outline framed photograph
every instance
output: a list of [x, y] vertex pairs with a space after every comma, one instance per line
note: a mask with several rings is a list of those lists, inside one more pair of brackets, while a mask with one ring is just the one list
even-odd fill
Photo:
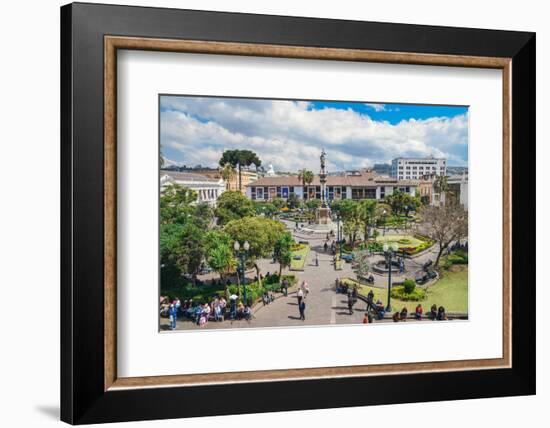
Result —
[[535, 384], [535, 280], [535, 37], [532, 33], [76, 3], [61, 7], [62, 195], [61, 420], [77, 424], [535, 394]]

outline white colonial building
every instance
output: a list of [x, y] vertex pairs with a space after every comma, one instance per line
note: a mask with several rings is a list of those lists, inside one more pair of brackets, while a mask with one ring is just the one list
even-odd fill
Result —
[[[370, 169], [351, 174], [341, 175], [329, 175], [326, 179], [326, 193], [325, 197], [327, 201], [345, 199], [359, 200], [366, 199], [383, 199], [397, 189], [415, 197], [418, 182], [413, 180], [400, 180], [390, 177], [378, 175]], [[291, 195], [295, 195], [298, 199], [306, 200], [311, 199], [321, 199], [321, 185], [319, 176], [315, 175], [313, 181], [304, 187], [302, 182], [295, 176], [266, 176], [246, 186], [246, 194], [251, 200], [267, 201], [276, 198], [288, 199]]]
[[465, 173], [461, 175], [456, 175], [448, 177], [447, 181], [448, 191], [449, 195], [446, 197], [454, 197], [456, 202], [460, 203], [467, 212], [468, 208], [468, 175]]
[[177, 184], [193, 190], [197, 192], [197, 203], [207, 203], [211, 205], [215, 205], [218, 197], [225, 191], [226, 185], [222, 178], [218, 179], [199, 174], [186, 172], [180, 172], [161, 170], [160, 173], [160, 182], [161, 190], [169, 184]]
[[446, 176], [446, 159], [442, 158], [435, 158], [431, 157], [425, 158], [408, 158], [400, 157], [392, 160], [391, 172], [391, 176], [400, 180], [409, 179], [415, 180], [427, 175], [437, 175]]

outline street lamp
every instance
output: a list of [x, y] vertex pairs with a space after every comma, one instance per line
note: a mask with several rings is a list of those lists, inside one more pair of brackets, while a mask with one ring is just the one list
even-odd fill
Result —
[[339, 247], [339, 251], [340, 261], [342, 258], [342, 239], [340, 225], [341, 217], [339, 213], [337, 215], [337, 239]]
[[241, 281], [243, 288], [243, 296], [245, 305], [248, 303], [247, 298], [246, 284], [245, 269], [245, 261], [247, 257], [250, 246], [247, 240], [244, 242], [242, 252], [240, 249], [241, 245], [238, 241], [234, 241], [234, 249], [240, 261]]
[[391, 307], [391, 283], [392, 263], [392, 259], [394, 255], [398, 248], [397, 242], [392, 242], [388, 245], [386, 241], [383, 245], [383, 250], [386, 257], [388, 268], [388, 289], [387, 306], [385, 310], [387, 312], [391, 312], [392, 308]]
[[383, 227], [383, 236], [385, 236], [386, 226], [386, 221], [387, 221], [386, 217], [387, 213], [386, 209], [383, 209], [383, 213], [382, 211], [384, 224]]

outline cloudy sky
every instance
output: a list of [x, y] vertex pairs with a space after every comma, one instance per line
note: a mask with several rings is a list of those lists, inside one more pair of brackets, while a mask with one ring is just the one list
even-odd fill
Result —
[[271, 163], [276, 171], [295, 171], [305, 167], [316, 172], [319, 168], [319, 156], [322, 148], [326, 150], [328, 171], [348, 170], [371, 166], [375, 163], [386, 163], [399, 156], [423, 157], [431, 155], [448, 158], [448, 165], [465, 166], [468, 161], [468, 107], [311, 101], [299, 101], [182, 96], [162, 96], [160, 101], [161, 117], [161, 150], [168, 163], [216, 167], [223, 151], [230, 149], [248, 149], [257, 153], [267, 169]]

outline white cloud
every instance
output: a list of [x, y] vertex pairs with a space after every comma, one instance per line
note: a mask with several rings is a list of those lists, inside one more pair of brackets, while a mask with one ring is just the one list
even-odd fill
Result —
[[452, 117], [436, 117], [424, 120], [405, 120], [395, 124], [384, 121], [376, 121], [351, 109], [344, 110], [331, 108], [313, 109], [311, 103], [276, 100], [259, 100], [187, 97], [168, 97], [162, 99], [161, 128], [161, 141], [163, 153], [175, 162], [191, 165], [197, 164], [215, 166], [225, 149], [246, 148], [257, 152], [264, 165], [273, 164], [276, 170], [293, 171], [305, 167], [315, 171], [319, 170], [319, 157], [322, 147], [327, 151], [327, 165], [330, 170], [354, 169], [380, 162], [389, 162], [392, 158], [400, 156], [440, 156], [448, 158], [453, 164], [467, 164], [468, 115]]
[[365, 103], [364, 105], [372, 109], [377, 112], [383, 111], [387, 111], [386, 105], [385, 104], [369, 103]]

